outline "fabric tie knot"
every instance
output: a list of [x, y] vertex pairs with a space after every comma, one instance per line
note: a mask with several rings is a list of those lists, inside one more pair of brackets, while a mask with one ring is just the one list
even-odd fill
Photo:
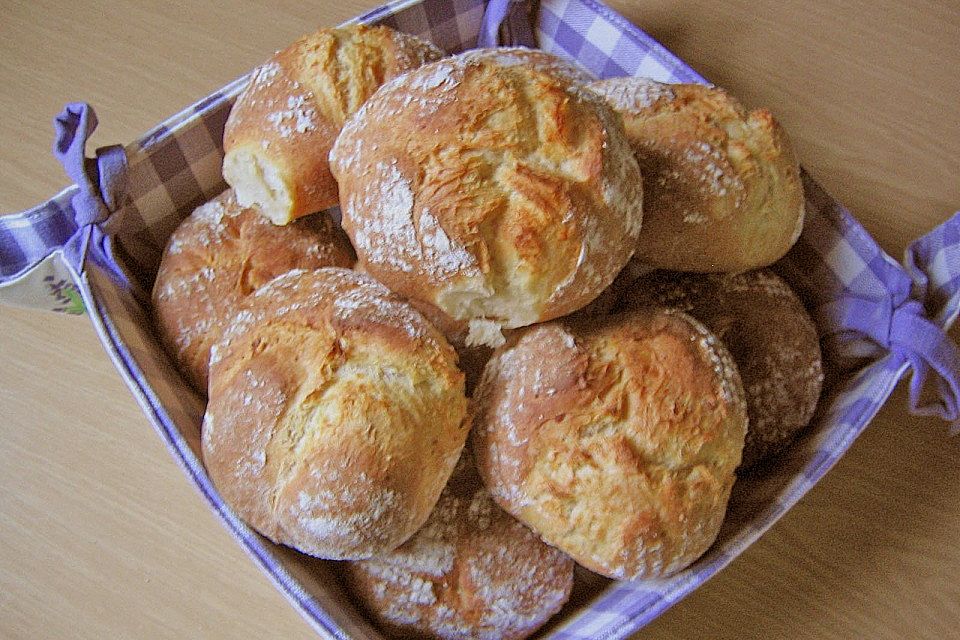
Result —
[[[955, 343], [940, 328], [924, 316], [924, 307], [914, 299], [894, 310], [888, 333], [888, 344], [891, 351], [900, 354], [912, 365], [913, 373], [910, 383], [910, 398], [911, 408], [916, 414], [938, 416], [951, 422], [954, 434], [960, 431], [960, 354]], [[931, 374], [935, 384], [936, 398], [922, 405], [922, 393]]]
[[71, 200], [76, 231], [63, 247], [64, 255], [77, 272], [82, 271], [91, 242], [98, 244], [109, 244], [109, 237], [99, 228], [112, 214], [122, 208], [126, 192], [127, 158], [123, 147], [119, 145], [98, 148], [94, 160], [85, 156], [86, 141], [96, 128], [98, 121], [93, 108], [85, 103], [70, 103], [54, 118], [55, 137], [52, 151], [69, 177], [76, 183], [78, 190]]
[[[888, 351], [910, 365], [912, 372], [909, 389], [910, 408], [916, 415], [937, 416], [952, 423], [952, 432], [960, 432], [960, 350], [942, 329], [951, 310], [937, 308], [942, 299], [943, 277], [939, 264], [944, 257], [923, 256], [925, 245], [920, 241], [906, 253], [906, 268], [888, 259], [881, 270], [885, 292], [877, 297], [852, 294], [820, 306], [816, 313], [821, 326], [837, 327], [827, 338], [841, 359], [876, 356], [876, 347]], [[960, 226], [960, 217], [955, 216], [946, 226]], [[875, 345], [873, 349], [864, 344], [865, 340]]]
[[123, 146], [115, 145], [97, 149], [95, 159], [86, 158], [85, 149], [87, 140], [97, 127], [98, 121], [94, 110], [87, 103], [69, 103], [54, 119], [55, 136], [53, 152], [67, 174], [77, 185], [79, 190], [72, 200], [75, 222], [79, 228], [104, 221], [114, 212], [121, 208], [125, 191], [127, 159]]

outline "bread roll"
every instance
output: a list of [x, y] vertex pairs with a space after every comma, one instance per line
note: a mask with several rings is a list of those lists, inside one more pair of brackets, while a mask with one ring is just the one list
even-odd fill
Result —
[[574, 563], [561, 552], [543, 543], [536, 535], [496, 505], [478, 477], [467, 451], [426, 524], [406, 543], [394, 551], [373, 559], [347, 564], [344, 569], [348, 585], [377, 623], [393, 636], [453, 640], [513, 640], [527, 637], [559, 610], [570, 595]]
[[233, 190], [229, 189], [213, 200], [199, 207], [181, 223], [171, 236], [164, 251], [152, 294], [155, 322], [161, 341], [191, 384], [205, 394], [207, 389], [207, 372], [210, 350], [243, 300], [273, 278], [292, 269], [312, 269], [332, 266], [349, 267], [354, 263], [354, 254], [347, 238], [326, 216], [313, 216], [283, 228], [272, 225], [254, 208], [244, 208], [237, 203]]
[[428, 64], [385, 84], [345, 126], [331, 153], [331, 169], [339, 183], [344, 227], [354, 244], [361, 267], [395, 291], [430, 304], [457, 321], [469, 323], [468, 343], [495, 345], [503, 340], [500, 330], [563, 316], [587, 304], [609, 285], [631, 255], [641, 224], [642, 181], [618, 117], [599, 97], [582, 89], [584, 72], [547, 53], [522, 49], [476, 50]]
[[223, 178], [236, 189], [238, 200], [245, 205], [257, 204], [275, 224], [285, 224], [297, 218], [338, 204], [337, 187], [329, 171], [328, 154], [345, 120], [385, 81], [442, 55], [440, 50], [424, 40], [381, 26], [350, 25], [345, 27], [322, 29], [299, 40], [254, 71], [249, 84], [232, 109], [224, 133]]
[[560, 321], [532, 327], [497, 351], [487, 366], [473, 399], [475, 422], [472, 439], [479, 471], [497, 503], [587, 569], [615, 579], [660, 578], [685, 568], [708, 549], [719, 531], [742, 452], [747, 421], [740, 378], [725, 348], [698, 322], [676, 310], [646, 309], [583, 323]]
[[785, 131], [766, 108], [749, 111], [722, 89], [696, 84], [662, 84], [645, 78], [613, 78], [592, 83], [589, 87], [606, 98], [621, 115], [644, 177], [644, 227], [637, 246], [636, 258], [655, 267], [693, 272], [739, 272], [772, 264], [788, 251], [803, 230], [804, 202], [798, 163]]
[[253, 294], [212, 352], [209, 401], [202, 427], [203, 460], [220, 494], [244, 521], [270, 539], [315, 556], [332, 559], [360, 559], [390, 551], [410, 537], [426, 521], [458, 459], [469, 427], [461, 372], [456, 369], [454, 351], [424, 317], [377, 282], [343, 268], [286, 273]]
[[736, 363], [744, 385], [749, 423], [741, 469], [746, 469], [782, 450], [812, 418], [822, 389], [823, 375], [820, 346], [816, 328], [801, 302], [787, 284], [770, 270], [762, 269], [737, 275], [653, 273], [637, 281], [625, 299], [629, 309], [646, 304], [671, 306], [685, 312], [703, 322], [726, 346]]

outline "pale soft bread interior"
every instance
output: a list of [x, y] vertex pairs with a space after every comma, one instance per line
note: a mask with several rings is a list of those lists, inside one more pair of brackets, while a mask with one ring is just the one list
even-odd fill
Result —
[[224, 131], [225, 168], [223, 177], [236, 190], [243, 204], [258, 204], [275, 224], [282, 225], [294, 219], [333, 207], [339, 202], [337, 185], [329, 171], [328, 153], [344, 122], [386, 80], [441, 56], [442, 52], [428, 42], [386, 27], [371, 27], [356, 24], [338, 28], [325, 28], [303, 37], [275, 55], [252, 74], [248, 85], [232, 109]]
[[476, 319], [469, 322], [469, 332], [466, 339], [466, 344], [468, 347], [479, 346], [487, 346], [496, 348], [504, 344], [505, 340], [501, 325], [493, 321], [484, 319]]
[[293, 197], [288, 186], [282, 177], [282, 169], [255, 148], [245, 146], [231, 150], [224, 156], [223, 173], [225, 179], [235, 190], [237, 199], [240, 205], [246, 207], [257, 206], [274, 224], [281, 225], [290, 223]]

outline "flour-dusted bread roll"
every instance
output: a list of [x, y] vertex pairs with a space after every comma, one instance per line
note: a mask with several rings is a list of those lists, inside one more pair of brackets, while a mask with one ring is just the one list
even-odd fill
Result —
[[315, 556], [332, 559], [358, 559], [384, 553], [400, 545], [426, 521], [459, 457], [469, 428], [462, 374], [456, 367], [455, 354], [439, 332], [410, 306], [374, 280], [348, 270], [334, 268], [285, 274], [255, 292], [212, 350], [209, 401], [202, 427], [203, 460], [218, 491], [243, 520], [269, 538]]
[[198, 208], [180, 224], [171, 236], [163, 254], [152, 294], [155, 323], [162, 342], [188, 380], [200, 391], [206, 392], [208, 362], [211, 348], [244, 299], [276, 276], [294, 269], [312, 269], [326, 267], [350, 267], [355, 259], [347, 237], [325, 216], [312, 216], [282, 228], [271, 224], [257, 209], [239, 206], [232, 190], [228, 191]]
[[747, 418], [740, 379], [727, 351], [700, 323], [676, 310], [647, 309], [583, 322], [558, 321], [532, 327], [499, 349], [488, 364], [474, 396], [473, 448], [480, 473], [498, 504], [591, 571], [619, 580], [665, 577], [686, 567], [707, 550], [719, 531], [743, 448]]
[[531, 530], [498, 508], [477, 475], [467, 451], [426, 524], [413, 537], [395, 551], [373, 559], [347, 564], [344, 569], [348, 585], [381, 627], [396, 637], [425, 638], [440, 640], [515, 640], [529, 636], [562, 607], [572, 589], [574, 563], [566, 555], [542, 542]]
[[738, 367], [744, 386], [749, 422], [741, 468], [746, 469], [782, 450], [811, 419], [815, 411], [823, 384], [823, 373], [819, 340], [815, 325], [797, 296], [784, 281], [770, 270], [763, 269], [740, 274], [682, 274], [659, 272], [647, 275], [636, 282], [624, 298], [627, 306], [633, 308], [646, 304], [669, 306], [684, 311], [704, 323], [727, 347]]
[[643, 78], [614, 78], [591, 83], [590, 88], [606, 98], [621, 115], [644, 177], [644, 227], [637, 246], [636, 259], [656, 267], [693, 272], [739, 272], [772, 264], [787, 252], [801, 233], [804, 216], [804, 202], [798, 162], [785, 132], [767, 109], [749, 111], [722, 89], [696, 84], [664, 84]]
[[253, 72], [250, 82], [231, 111], [224, 133], [223, 178], [236, 189], [238, 200], [245, 205], [257, 204], [275, 224], [285, 224], [297, 218], [338, 204], [337, 187], [329, 171], [328, 154], [345, 120], [386, 80], [442, 56], [440, 50], [424, 40], [381, 26], [352, 25], [347, 27], [322, 29], [297, 41]]
[[582, 88], [585, 73], [548, 53], [523, 49], [476, 50], [428, 64], [385, 84], [345, 125], [331, 153], [331, 168], [339, 184], [344, 227], [358, 252], [358, 264], [393, 290], [431, 304], [455, 320], [469, 323], [469, 343], [495, 345], [503, 340], [499, 331], [565, 315], [587, 304], [605, 289], [631, 256], [641, 227], [642, 181], [619, 118], [601, 98]]

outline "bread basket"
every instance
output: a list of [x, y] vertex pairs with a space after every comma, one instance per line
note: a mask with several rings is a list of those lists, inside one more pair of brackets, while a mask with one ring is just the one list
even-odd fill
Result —
[[[96, 161], [84, 161], [84, 145], [96, 122], [85, 105], [71, 105], [63, 115], [57, 151], [77, 184], [28, 212], [0, 219], [0, 299], [67, 312], [87, 311], [107, 352], [176, 460], [240, 544], [317, 631], [335, 638], [379, 638], [339, 585], [334, 566], [270, 544], [241, 523], [220, 500], [198, 458], [202, 399], [191, 392], [154, 338], [146, 297], [164, 241], [178, 222], [196, 206], [220, 191], [221, 134], [229, 108], [247, 79], [241, 78], [174, 116], [125, 147], [98, 150]], [[725, 525], [715, 546], [691, 568], [658, 583], [621, 583], [581, 579], [571, 603], [540, 635], [552, 638], [623, 638], [643, 626], [732, 561], [807, 492], [844, 453], [882, 405], [899, 379], [912, 370], [911, 399], [916, 409], [956, 420], [960, 363], [955, 346], [943, 335], [960, 310], [960, 218], [952, 219], [912, 245], [902, 266], [885, 254], [848, 212], [805, 175], [808, 220], [799, 244], [777, 267], [815, 316], [833, 377], [813, 425], [777, 463], [738, 481]], [[704, 82], [698, 74], [612, 10], [593, 0], [542, 0], [535, 10], [523, 3], [474, 0], [430, 0], [387, 4], [356, 19], [364, 22], [381, 23], [428, 38], [451, 53], [480, 43], [531, 44], [574, 59], [598, 77], [637, 74], [665, 81]], [[936, 402], [921, 406], [921, 392], [926, 385], [938, 393]]]

